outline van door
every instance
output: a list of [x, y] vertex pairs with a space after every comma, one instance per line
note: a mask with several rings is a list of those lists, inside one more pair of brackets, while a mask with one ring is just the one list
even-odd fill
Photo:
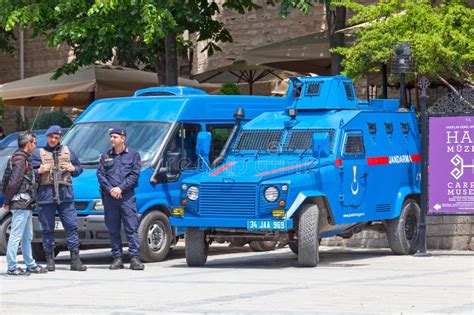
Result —
[[364, 139], [362, 131], [346, 131], [344, 136], [342, 156], [343, 158], [343, 176], [341, 186], [341, 197], [343, 201], [344, 208], [343, 219], [352, 219], [349, 221], [358, 221], [354, 219], [363, 217], [369, 213], [364, 213], [363, 202], [366, 194], [367, 180], [368, 175], [366, 167], [366, 156], [364, 143]]

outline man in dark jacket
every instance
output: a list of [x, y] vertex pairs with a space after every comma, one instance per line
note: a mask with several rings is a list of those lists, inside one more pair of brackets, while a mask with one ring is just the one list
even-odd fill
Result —
[[58, 126], [52, 126], [46, 131], [47, 141], [47, 145], [33, 153], [33, 167], [37, 172], [39, 177], [38, 200], [38, 217], [41, 227], [43, 243], [43, 249], [45, 253], [48, 271], [55, 271], [54, 257], [55, 241], [54, 235], [55, 223], [55, 214], [58, 213], [65, 231], [65, 235], [67, 242], [67, 246], [70, 251], [71, 259], [70, 270], [79, 271], [84, 271], [88, 268], [82, 264], [79, 255], [79, 239], [77, 229], [77, 215], [74, 200], [71, 177], [77, 177], [82, 173], [83, 169], [81, 168], [79, 160], [72, 150], [67, 147], [60, 144], [62, 129]]
[[[34, 132], [27, 131], [20, 134], [18, 138], [18, 143], [19, 149], [14, 152], [6, 168], [11, 168], [5, 172], [9, 174], [4, 191], [5, 191], [3, 208], [12, 211], [12, 216], [11, 231], [7, 248], [7, 259], [8, 269], [7, 274], [15, 276], [28, 275], [31, 273], [45, 273], [46, 269], [36, 263], [32, 256], [31, 241], [33, 236], [32, 227], [32, 206], [34, 203], [35, 177], [31, 161], [31, 154], [34, 150], [36, 145]], [[22, 243], [22, 252], [25, 263], [27, 267], [25, 272], [22, 268], [18, 267], [16, 258], [20, 240]]]
[[144, 266], [139, 258], [140, 252], [140, 242], [137, 230], [139, 225], [137, 213], [135, 192], [134, 189], [138, 186], [138, 182], [141, 168], [141, 161], [139, 153], [136, 150], [129, 148], [125, 145], [126, 133], [123, 128], [112, 128], [109, 133], [112, 148], [101, 154], [97, 175], [100, 186], [105, 212], [105, 222], [110, 235], [112, 252], [114, 259], [109, 269], [115, 270], [124, 268], [122, 257], [121, 225], [123, 223], [129, 247], [129, 254], [131, 258], [130, 269], [135, 270], [143, 270]]

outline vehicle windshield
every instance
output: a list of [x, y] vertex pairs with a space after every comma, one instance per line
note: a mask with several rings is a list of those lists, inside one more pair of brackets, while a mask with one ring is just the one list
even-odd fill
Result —
[[77, 124], [72, 127], [62, 140], [62, 144], [66, 145], [72, 149], [76, 154], [81, 163], [85, 165], [91, 165], [98, 164], [100, 154], [111, 148], [109, 133], [109, 129], [117, 127], [125, 129], [127, 133], [126, 142], [127, 146], [136, 150], [140, 153], [142, 162], [148, 162], [152, 160], [170, 127], [171, 123], [161, 122], [155, 122], [133, 121], [127, 122], [122, 121], [118, 122], [105, 122], [83, 123]]
[[17, 148], [16, 146], [14, 147], [8, 147], [0, 149], [0, 181], [2, 181], [6, 166], [10, 156], [14, 153]]

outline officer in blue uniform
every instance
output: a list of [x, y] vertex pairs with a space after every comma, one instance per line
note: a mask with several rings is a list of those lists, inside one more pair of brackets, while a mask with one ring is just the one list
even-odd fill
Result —
[[97, 175], [100, 186], [105, 213], [105, 223], [109, 232], [111, 241], [112, 252], [114, 259], [109, 268], [111, 270], [115, 270], [124, 268], [122, 256], [121, 224], [123, 223], [128, 243], [129, 254], [131, 258], [130, 269], [135, 270], [143, 270], [144, 266], [139, 258], [140, 252], [140, 242], [137, 231], [139, 224], [136, 205], [136, 199], [134, 189], [138, 186], [138, 182], [141, 166], [141, 161], [139, 153], [136, 150], [129, 148], [125, 145], [126, 133], [123, 128], [112, 128], [109, 134], [112, 148], [101, 155]]
[[[79, 241], [77, 229], [77, 215], [74, 200], [71, 177], [77, 177], [83, 172], [79, 160], [73, 151], [66, 146], [60, 144], [62, 132], [61, 126], [53, 125], [46, 131], [47, 141], [46, 146], [35, 151], [32, 156], [33, 166], [39, 178], [39, 184], [37, 197], [38, 209], [38, 217], [41, 227], [43, 242], [43, 249], [45, 253], [48, 271], [55, 271], [54, 255], [55, 241], [54, 235], [55, 223], [55, 214], [58, 213], [65, 231], [65, 235], [67, 242], [67, 246], [70, 251], [71, 257], [71, 262], [70, 269], [77, 271], [84, 271], [88, 268], [83, 265], [79, 257]], [[58, 195], [55, 191], [55, 180], [58, 181]]]

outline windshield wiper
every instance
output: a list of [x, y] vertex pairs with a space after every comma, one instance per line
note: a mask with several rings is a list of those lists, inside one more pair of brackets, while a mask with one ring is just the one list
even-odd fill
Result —
[[99, 161], [97, 160], [93, 161], [87, 161], [79, 163], [82, 165], [95, 165], [99, 164]]

